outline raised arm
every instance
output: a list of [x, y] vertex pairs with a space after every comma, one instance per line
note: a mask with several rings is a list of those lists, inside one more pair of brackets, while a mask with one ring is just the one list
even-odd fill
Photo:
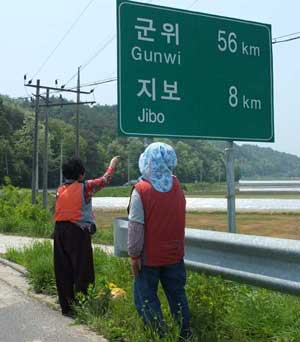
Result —
[[87, 180], [85, 183], [85, 197], [87, 201], [91, 198], [93, 194], [99, 191], [103, 188], [108, 185], [112, 178], [116, 168], [119, 158], [119, 156], [116, 156], [111, 159], [109, 166], [103, 176], [100, 177], [95, 179]]

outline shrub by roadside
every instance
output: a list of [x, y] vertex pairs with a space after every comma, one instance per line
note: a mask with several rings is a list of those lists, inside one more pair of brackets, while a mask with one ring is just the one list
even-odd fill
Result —
[[31, 192], [27, 189], [20, 189], [11, 185], [6, 186], [1, 188], [0, 203], [0, 232], [12, 234], [17, 234], [29, 236], [44, 237], [50, 237], [53, 230], [53, 225], [52, 216], [49, 211], [44, 209], [39, 205], [31, 205]]

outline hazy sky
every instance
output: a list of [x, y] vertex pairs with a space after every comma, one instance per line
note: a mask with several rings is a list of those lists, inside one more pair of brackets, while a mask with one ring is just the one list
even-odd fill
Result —
[[[26, 72], [28, 78], [41, 79], [41, 84], [54, 86], [54, 80], [58, 78], [60, 85], [68, 82], [67, 87], [75, 86], [77, 67], [82, 65], [81, 84], [117, 77], [116, 42], [116, 0], [54, 0], [50, 1], [32, 0], [2, 0], [0, 15], [1, 49], [0, 62], [0, 93], [15, 97], [24, 97], [30, 95], [32, 90], [23, 86], [23, 76]], [[275, 119], [275, 143], [258, 144], [300, 156], [300, 39], [289, 42], [273, 45], [274, 97]], [[143, 2], [244, 19], [271, 24], [273, 38], [300, 31], [300, 0], [198, 0], [148, 0]], [[117, 100], [116, 81], [97, 86], [94, 99], [101, 104], [115, 104]], [[93, 98], [82, 98], [87, 101]]]

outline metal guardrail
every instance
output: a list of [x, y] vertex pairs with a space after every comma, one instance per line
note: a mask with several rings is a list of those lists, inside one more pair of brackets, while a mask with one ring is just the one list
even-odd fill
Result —
[[[195, 271], [202, 272], [212, 275], [220, 275], [227, 279], [233, 280], [279, 291], [292, 294], [300, 294], [300, 241], [229, 233], [192, 229], [186, 228], [185, 239], [185, 261], [186, 267]], [[117, 218], [114, 222], [114, 226], [115, 256], [124, 257], [128, 256], [127, 251], [127, 241], [128, 223], [127, 219], [121, 218]]]

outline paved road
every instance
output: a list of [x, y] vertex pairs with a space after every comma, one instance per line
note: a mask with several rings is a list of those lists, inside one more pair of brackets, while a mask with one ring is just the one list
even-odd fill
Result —
[[60, 312], [48, 306], [40, 295], [35, 298], [33, 298], [28, 291], [28, 285], [23, 275], [9, 267], [0, 263], [0, 341], [11, 342], [103, 342], [107, 340], [88, 330], [86, 327], [73, 324], [73, 320], [69, 318], [62, 316]]

